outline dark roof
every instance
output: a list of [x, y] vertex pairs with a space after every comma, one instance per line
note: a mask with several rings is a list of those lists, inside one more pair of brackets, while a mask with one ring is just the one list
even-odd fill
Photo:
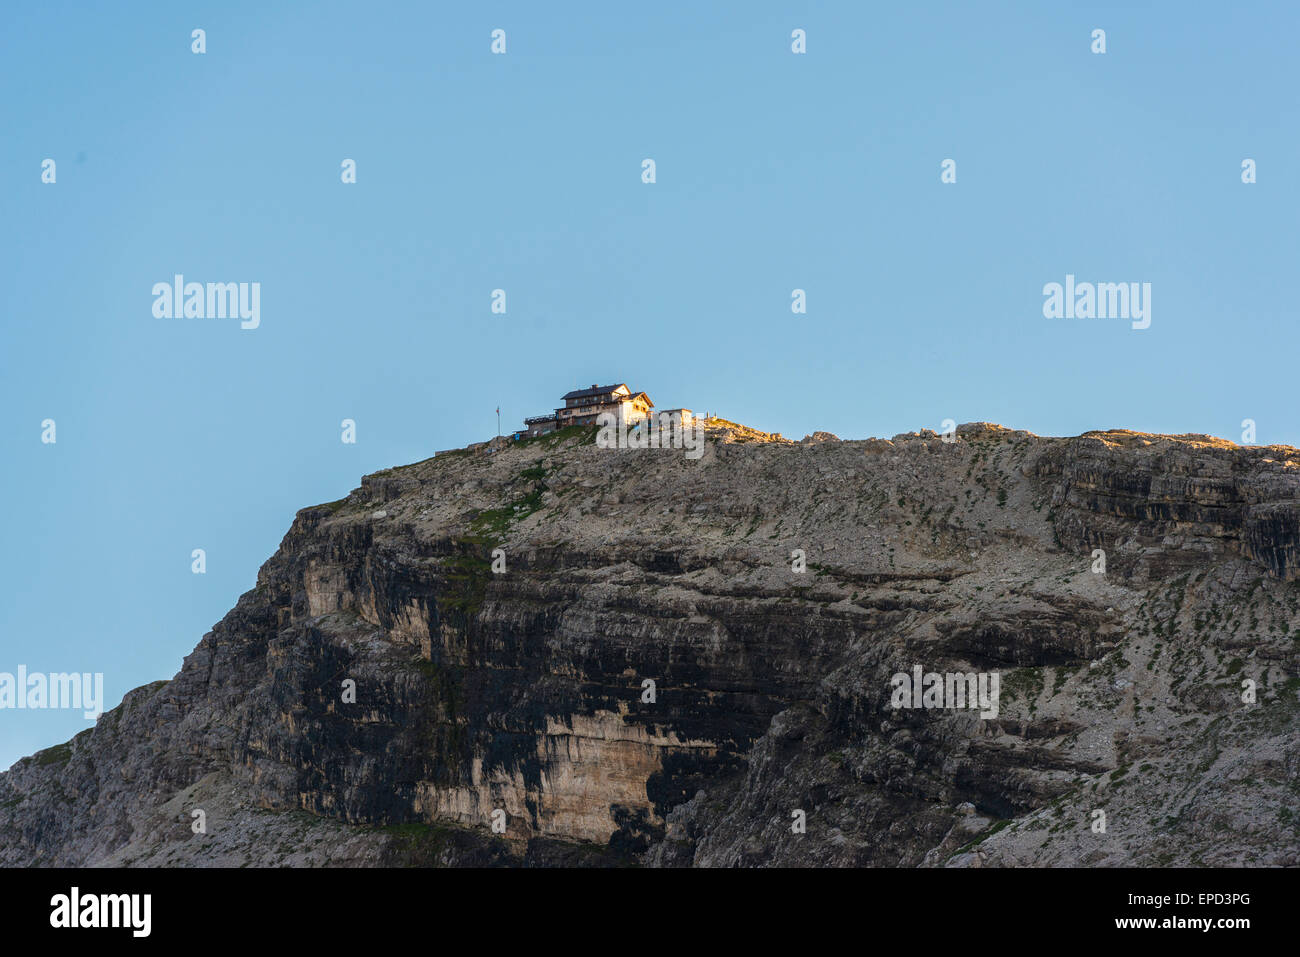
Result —
[[562, 400], [590, 397], [612, 393], [621, 386], [626, 387], [626, 383], [619, 383], [602, 387], [594, 385], [587, 389], [578, 390], [572, 391], [562, 396]]

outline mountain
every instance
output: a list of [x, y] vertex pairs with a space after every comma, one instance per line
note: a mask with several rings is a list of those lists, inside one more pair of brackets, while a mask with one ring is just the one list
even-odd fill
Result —
[[[495, 441], [368, 476], [346, 499], [302, 510], [252, 588], [194, 649], [174, 678], [134, 690], [93, 728], [0, 774], [0, 865], [875, 865], [910, 866], [1300, 865], [1300, 450], [1118, 431], [1051, 439], [978, 422], [945, 439], [929, 432], [845, 442], [821, 432], [797, 444], [740, 428], [713, 429], [697, 461], [676, 450], [599, 449], [586, 428], [515, 442]], [[896, 708], [896, 685], [914, 670], [997, 677], [996, 717], [965, 706]]]

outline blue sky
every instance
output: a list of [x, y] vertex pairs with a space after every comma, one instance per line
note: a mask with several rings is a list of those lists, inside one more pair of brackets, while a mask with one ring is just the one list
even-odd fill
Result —
[[[1108, 427], [1240, 437], [1243, 418], [1257, 420], [1259, 442], [1300, 445], [1289, 363], [1300, 344], [1289, 283], [1296, 257], [1300, 139], [1294, 45], [1298, 16], [1289, 4], [658, 3], [654, 4], [223, 4], [6, 5], [0, 16], [0, 219], [0, 389], [6, 531], [0, 542], [0, 671], [104, 671], [109, 706], [133, 686], [175, 674], [182, 658], [252, 583], [299, 508], [346, 495], [362, 474], [495, 435], [497, 405], [508, 429], [573, 387], [624, 380], [663, 406], [703, 409], [796, 438], [820, 428], [854, 439], [981, 419], [1057, 436]], [[243, 331], [235, 320], [155, 319], [151, 287], [178, 272], [189, 280], [261, 282], [261, 327]], [[1152, 324], [1043, 318], [1043, 285], [1079, 280], [1152, 283]], [[78, 711], [0, 711], [0, 767], [87, 727]], [[190, 574], [190, 552], [207, 550], [207, 575]], [[807, 290], [808, 314], [791, 314], [792, 289]], [[490, 313], [492, 289], [507, 290], [507, 314]], [[507, 54], [489, 52], [494, 28], [506, 30]], [[793, 29], [807, 31], [807, 54], [790, 52]], [[57, 444], [40, 443], [43, 419], [57, 422]], [[357, 183], [340, 183], [343, 159], [357, 161]], [[1090, 52], [1092, 29], [1106, 30], [1107, 53]], [[342, 419], [356, 420], [357, 443], [340, 442]], [[1240, 182], [1246, 157], [1258, 162], [1258, 183]], [[957, 161], [957, 183], [939, 182], [945, 158]], [[192, 29], [205, 29], [207, 53], [191, 53]], [[656, 160], [657, 183], [641, 182], [642, 159]], [[41, 183], [43, 159], [56, 160], [57, 183]]]

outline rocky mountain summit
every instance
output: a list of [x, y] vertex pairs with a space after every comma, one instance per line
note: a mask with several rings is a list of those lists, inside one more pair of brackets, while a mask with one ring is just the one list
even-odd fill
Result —
[[[174, 678], [137, 689], [91, 729], [0, 774], [0, 863], [7, 865], [863, 865], [908, 866], [1300, 865], [1300, 450], [1117, 431], [1054, 439], [977, 422], [945, 438], [929, 432], [847, 442], [823, 432], [796, 443], [737, 428], [710, 430], [704, 456], [694, 462], [677, 450], [599, 449], [589, 428], [463, 450], [368, 476], [346, 499], [301, 510], [252, 590], [201, 640]], [[923, 671], [999, 675], [997, 717], [964, 707], [895, 708], [893, 675]]]

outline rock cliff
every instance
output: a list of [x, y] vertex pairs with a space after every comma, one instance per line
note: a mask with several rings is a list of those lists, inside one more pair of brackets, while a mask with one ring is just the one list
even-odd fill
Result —
[[[1300, 450], [1118, 431], [1052, 439], [981, 423], [960, 427], [953, 442], [924, 431], [884, 440], [763, 441], [740, 429], [713, 430], [698, 462], [677, 451], [597, 449], [589, 429], [451, 453], [368, 476], [346, 499], [302, 510], [251, 589], [196, 647], [173, 679], [134, 690], [93, 728], [0, 774], [0, 865], [891, 865], [1300, 865]], [[1001, 688], [996, 718], [965, 708], [893, 708], [891, 677], [920, 665], [926, 672], [998, 674]]]

